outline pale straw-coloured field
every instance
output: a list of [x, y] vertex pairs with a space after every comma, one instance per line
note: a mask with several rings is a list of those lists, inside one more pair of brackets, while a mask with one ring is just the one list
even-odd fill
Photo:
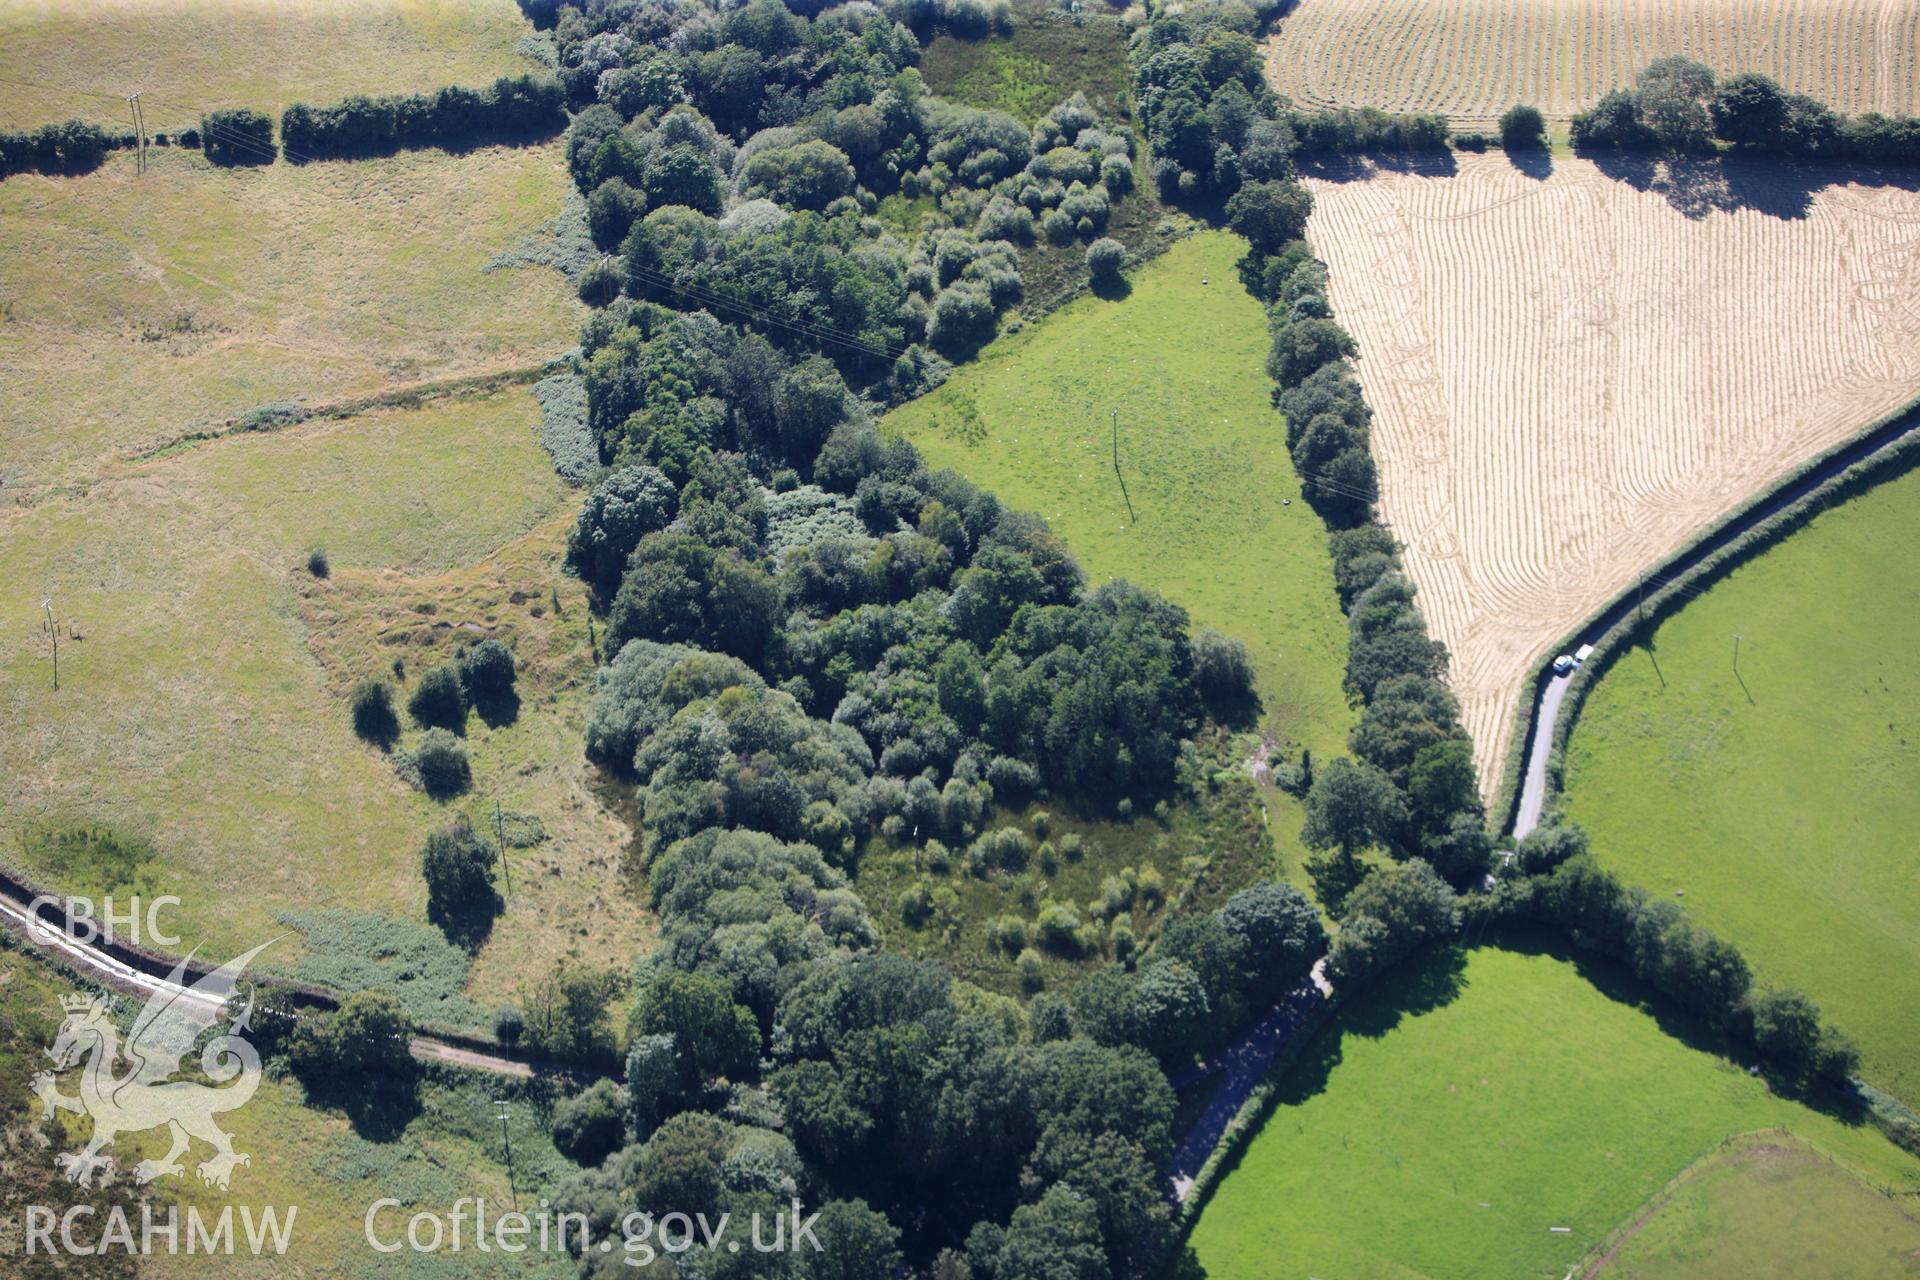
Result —
[[1381, 467], [1381, 514], [1402, 541], [1430, 623], [1454, 654], [1451, 674], [1490, 790], [1529, 666], [1590, 612], [1774, 478], [1920, 394], [1920, 197], [1911, 181], [1893, 185], [1792, 186], [1779, 169], [1718, 164], [1655, 183], [1618, 181], [1582, 159], [1554, 158], [1549, 176], [1531, 176], [1495, 156], [1467, 158], [1455, 176], [1390, 173], [1317, 178], [1309, 239], [1330, 267], [1333, 310], [1357, 338]]
[[1920, 106], [1920, 0], [1299, 0], [1268, 41], [1269, 76], [1277, 89], [1305, 105], [1369, 105], [1396, 111], [1437, 111], [1464, 123], [1487, 123], [1515, 102], [1527, 102], [1560, 119], [1590, 106], [1609, 89], [1629, 84], [1639, 69], [1664, 54], [1685, 53], [1722, 72], [1767, 71], [1794, 91], [1808, 93], [1845, 112], [1914, 113]]

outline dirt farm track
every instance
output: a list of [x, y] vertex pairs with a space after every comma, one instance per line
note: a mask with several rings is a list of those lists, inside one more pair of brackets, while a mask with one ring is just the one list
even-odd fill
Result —
[[1269, 77], [1277, 89], [1305, 105], [1370, 105], [1393, 111], [1439, 111], [1464, 124], [1486, 124], [1514, 102], [1530, 103], [1561, 119], [1590, 106], [1608, 90], [1630, 83], [1639, 69], [1662, 54], [1687, 53], [1723, 73], [1765, 70], [1794, 91], [1809, 93], [1844, 111], [1920, 112], [1920, 0], [1298, 0], [1267, 42]]
[[1920, 198], [1913, 180], [1722, 163], [1608, 175], [1586, 160], [1542, 157], [1530, 174], [1494, 155], [1466, 158], [1456, 174], [1324, 172], [1311, 180], [1317, 201], [1308, 236], [1330, 268], [1333, 310], [1357, 337], [1362, 381], [1373, 408], [1383, 516], [1402, 542], [1432, 627], [1453, 652], [1453, 677], [1486, 786], [1491, 790], [1528, 667], [1587, 614], [1634, 583], [1635, 577], [1795, 464], [1911, 400], [1920, 389]]

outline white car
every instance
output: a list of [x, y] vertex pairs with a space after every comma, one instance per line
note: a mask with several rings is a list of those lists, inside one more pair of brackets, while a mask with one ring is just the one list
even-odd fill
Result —
[[1561, 654], [1553, 660], [1552, 669], [1555, 675], [1563, 676], [1571, 672], [1576, 666], [1575, 658], [1571, 655]]

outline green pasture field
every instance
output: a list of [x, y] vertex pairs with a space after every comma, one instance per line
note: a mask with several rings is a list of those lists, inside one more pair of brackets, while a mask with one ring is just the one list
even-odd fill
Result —
[[1920, 1187], [1920, 1164], [1874, 1131], [1772, 1095], [1764, 1082], [1706, 1048], [1691, 1029], [1644, 1005], [1647, 992], [1608, 964], [1573, 961], [1515, 938], [1512, 949], [1445, 950], [1356, 999], [1286, 1068], [1276, 1106], [1203, 1211], [1190, 1240], [1200, 1272], [1214, 1280], [1298, 1276], [1472, 1280], [1493, 1275], [1560, 1280], [1593, 1247], [1699, 1157], [1732, 1135], [1783, 1128], [1877, 1186]]
[[[562, 210], [567, 181], [557, 142], [452, 155], [430, 150], [364, 160], [224, 169], [211, 166], [196, 152], [160, 150], [146, 173], [135, 175], [133, 155], [115, 151], [95, 173], [76, 177], [17, 175], [0, 183], [0, 368], [0, 507], [56, 484], [83, 484], [111, 460], [218, 426], [270, 402], [325, 404], [419, 382], [535, 365], [566, 349], [582, 312], [564, 276], [547, 269], [482, 270]], [[0, 107], [13, 88], [0, 81]]]
[[140, 90], [150, 133], [196, 125], [203, 110], [246, 106], [275, 115], [294, 101], [329, 103], [349, 95], [423, 92], [449, 84], [478, 85], [536, 68], [517, 48], [533, 29], [512, 0], [0, 0], [0, 127], [19, 128], [76, 117], [130, 130], [125, 95]]
[[[0, 580], [19, 585], [0, 663], [0, 823], [7, 859], [69, 891], [174, 892], [183, 899], [175, 931], [214, 950], [236, 951], [287, 930], [279, 911], [331, 908], [418, 921], [424, 900], [417, 853], [427, 831], [459, 810], [488, 825], [493, 801], [541, 819], [551, 839], [515, 853], [512, 905], [476, 962], [472, 994], [495, 1004], [570, 950], [630, 955], [644, 914], [619, 888], [627, 828], [598, 802], [578, 742], [592, 668], [584, 591], [559, 564], [578, 495], [559, 482], [533, 433], [539, 410], [523, 388], [224, 438], [139, 464], [119, 464], [85, 489], [0, 514]], [[522, 666], [518, 719], [496, 727], [470, 719], [476, 790], [468, 800], [438, 806], [403, 783], [387, 758], [352, 734], [346, 698], [357, 679], [407, 670], [398, 694], [463, 642], [494, 634], [511, 643]], [[48, 861], [36, 832], [98, 823], [147, 841], [153, 854], [137, 871]], [[35, 623], [40, 598], [51, 596], [62, 628], [60, 689], [53, 691], [47, 642]], [[312, 548], [326, 550], [332, 573], [317, 580], [306, 561]], [[273, 963], [301, 963], [298, 938], [275, 949]]]
[[1601, 1249], [1582, 1280], [1740, 1280], [1769, 1275], [1818, 1276], [1825, 1280], [1873, 1280], [1920, 1275], [1920, 1207], [1910, 1197], [1889, 1197], [1790, 1137], [1775, 1133], [1754, 1135], [1702, 1159]]
[[1863, 1048], [1863, 1074], [1911, 1103], [1920, 1093], [1920, 862], [1913, 837], [1920, 824], [1920, 664], [1913, 661], [1912, 625], [1920, 613], [1920, 573], [1912, 552], [1920, 537], [1920, 473], [1909, 473], [1848, 501], [1737, 570], [1660, 625], [1650, 646], [1626, 653], [1590, 693], [1566, 749], [1566, 808], [1591, 832], [1598, 858], [1628, 882], [1664, 896], [1680, 893], [1689, 912], [1742, 948], [1763, 983], [1807, 992]]
[[[1335, 596], [1325, 525], [1301, 497], [1263, 365], [1269, 341], [1261, 306], [1241, 287], [1233, 266], [1245, 247], [1238, 237], [1214, 231], [1191, 236], [1134, 271], [1124, 300], [1085, 297], [1022, 332], [998, 339], [939, 390], [890, 413], [882, 426], [913, 439], [932, 465], [953, 467], [1015, 506], [1039, 512], [1065, 538], [1094, 584], [1117, 576], [1157, 590], [1188, 609], [1196, 627], [1213, 627], [1247, 643], [1258, 669], [1265, 726], [1278, 742], [1325, 757], [1343, 753], [1353, 717], [1341, 689], [1347, 630]], [[1285, 868], [1298, 868], [1301, 808], [1277, 792], [1271, 802], [1273, 834]], [[1119, 412], [1119, 455], [1126, 491], [1115, 480], [1111, 413]]]

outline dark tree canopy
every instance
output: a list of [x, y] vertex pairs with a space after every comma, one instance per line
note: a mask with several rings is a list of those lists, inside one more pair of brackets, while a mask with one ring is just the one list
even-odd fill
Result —
[[446, 663], [429, 670], [423, 675], [408, 699], [408, 712], [421, 726], [438, 727], [458, 733], [464, 729], [468, 710], [467, 696], [456, 663]]
[[463, 818], [436, 829], [428, 837], [421, 854], [422, 873], [427, 887], [427, 917], [458, 941], [473, 942], [484, 936], [501, 904], [493, 883], [498, 852], [492, 844], [479, 836]]
[[1546, 143], [1544, 118], [1538, 108], [1520, 103], [1508, 109], [1499, 119], [1498, 128], [1502, 146], [1509, 151], [1530, 150], [1544, 147]]
[[1247, 239], [1257, 253], [1275, 253], [1285, 245], [1302, 237], [1314, 204], [1311, 192], [1297, 182], [1286, 180], [1254, 182], [1244, 185], [1226, 203], [1229, 227]]
[[1247, 988], [1275, 998], [1290, 990], [1307, 976], [1316, 960], [1326, 950], [1327, 934], [1317, 909], [1302, 891], [1290, 884], [1264, 881], [1235, 893], [1218, 912], [1223, 927], [1241, 943]]
[[676, 511], [678, 496], [673, 485], [659, 469], [641, 464], [614, 468], [595, 486], [582, 508], [568, 542], [567, 565], [606, 597], [617, 590], [628, 559], [643, 536], [663, 529]]
[[1407, 816], [1404, 801], [1388, 776], [1368, 764], [1338, 758], [1319, 768], [1306, 800], [1307, 820], [1301, 834], [1302, 842], [1314, 849], [1337, 849], [1345, 856], [1389, 841], [1404, 826]]

